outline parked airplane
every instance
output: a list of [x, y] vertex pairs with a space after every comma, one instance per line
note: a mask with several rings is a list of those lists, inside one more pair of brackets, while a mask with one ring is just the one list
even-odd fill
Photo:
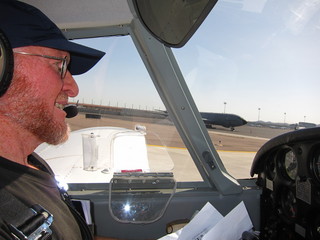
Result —
[[235, 127], [240, 126], [247, 124], [247, 121], [242, 118], [239, 116], [234, 114], [220, 113], [200, 112], [200, 114], [207, 128], [213, 128], [215, 124], [216, 125], [222, 126], [226, 128], [230, 128], [232, 132], [233, 131], [235, 130]]
[[[222, 113], [204, 112], [200, 112], [200, 114], [207, 128], [214, 128], [215, 125], [222, 126], [226, 128], [230, 128], [232, 132], [233, 131], [235, 130], [235, 127], [242, 126], [246, 124], [248, 122], [239, 116], [234, 114]], [[156, 114], [158, 114], [162, 116], [168, 117], [168, 112], [166, 111], [159, 110], [157, 111], [152, 111]]]
[[[234, 151], [217, 152], [200, 114], [184, 76], [189, 74], [195, 77], [194, 86], [209, 90], [209, 84], [214, 82], [216, 91], [229, 90], [237, 80], [237, 86], [246, 86], [248, 97], [238, 96], [239, 101], [245, 99], [262, 104], [275, 100], [280, 112], [283, 106], [290, 105], [296, 112], [300, 111], [296, 105], [314, 93], [317, 100], [317, 85], [319, 56], [319, 5], [316, 1], [302, 0], [265, 1], [225, 0], [203, 0], [193, 1], [171, 0], [156, 1], [150, 0], [93, 0], [89, 1], [67, 0], [22, 0], [39, 8], [55, 22], [69, 39], [91, 39], [83, 42], [107, 52], [105, 59], [83, 78], [76, 79], [81, 90], [81, 99], [91, 94], [89, 98], [102, 97], [130, 102], [163, 103], [175, 125], [165, 123], [160, 118], [153, 122], [139, 123], [141, 118], [118, 114], [99, 119], [87, 118], [81, 113], [75, 118], [68, 119], [71, 127], [82, 130], [73, 132], [68, 142], [53, 149], [45, 145], [39, 146], [39, 154], [46, 152], [49, 164], [69, 181], [69, 193], [72, 198], [82, 200], [87, 207], [85, 211], [93, 224], [96, 236], [120, 239], [159, 239], [186, 225], [181, 234], [193, 232], [193, 236], [178, 239], [210, 239], [313, 240], [320, 239], [320, 128], [302, 129], [271, 140], [261, 147], [253, 161], [253, 156], [246, 158], [246, 153]], [[248, 126], [253, 135], [236, 137], [232, 144], [254, 145], [261, 140], [256, 134], [267, 129]], [[187, 224], [208, 202], [218, 210], [212, 219], [208, 214], [198, 220], [195, 228], [187, 229]], [[87, 145], [92, 146], [90, 152], [94, 156], [108, 156], [100, 169], [95, 164], [88, 168], [84, 164]], [[237, 212], [237, 217], [232, 219], [227, 217], [240, 202], [244, 203], [246, 211]], [[216, 221], [220, 216], [219, 226], [222, 231], [212, 231], [213, 226], [203, 229], [198, 228]], [[247, 211], [253, 225], [244, 225], [242, 214]], [[246, 177], [236, 178], [230, 170], [247, 172]], [[202, 76], [211, 82], [200, 79], [204, 66], [210, 74]], [[196, 31], [200, 42], [188, 41]], [[218, 137], [234, 138], [233, 133], [222, 133]], [[172, 47], [182, 47], [185, 43], [190, 44], [174, 52]], [[309, 101], [307, 105], [312, 105], [316, 108], [317, 101]], [[281, 84], [270, 83], [277, 77]], [[261, 92], [268, 92], [268, 97], [262, 96]], [[296, 85], [304, 88], [292, 90]], [[239, 230], [236, 234], [230, 235], [233, 230]], [[287, 99], [293, 95], [296, 101]], [[211, 76], [217, 76], [213, 82]]]

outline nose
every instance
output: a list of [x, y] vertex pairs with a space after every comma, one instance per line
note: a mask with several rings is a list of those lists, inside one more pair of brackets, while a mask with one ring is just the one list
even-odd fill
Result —
[[67, 93], [68, 96], [71, 97], [76, 97], [78, 95], [79, 91], [78, 85], [77, 84], [73, 77], [69, 71], [67, 71], [65, 78], [63, 80], [64, 82], [62, 90]]

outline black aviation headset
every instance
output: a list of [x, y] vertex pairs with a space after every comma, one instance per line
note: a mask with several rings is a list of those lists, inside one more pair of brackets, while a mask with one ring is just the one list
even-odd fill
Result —
[[13, 73], [13, 54], [11, 46], [9, 41], [1, 29], [0, 30], [0, 98], [4, 94], [9, 87], [10, 85]]

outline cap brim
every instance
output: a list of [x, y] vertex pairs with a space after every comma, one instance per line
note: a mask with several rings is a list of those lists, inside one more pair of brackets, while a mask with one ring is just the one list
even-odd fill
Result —
[[75, 75], [82, 74], [86, 72], [92, 68], [105, 54], [104, 52], [91, 48], [69, 41], [65, 39], [46, 39], [48, 40], [41, 41], [34, 44], [34, 45], [48, 47], [65, 51], [69, 52], [71, 57], [70, 62], [68, 68], [71, 74]]

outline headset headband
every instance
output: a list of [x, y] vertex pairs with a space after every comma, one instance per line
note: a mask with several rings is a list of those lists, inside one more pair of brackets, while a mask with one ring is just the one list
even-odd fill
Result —
[[13, 73], [13, 55], [11, 46], [7, 38], [1, 29], [0, 30], [0, 97], [5, 93], [9, 86], [10, 85]]

